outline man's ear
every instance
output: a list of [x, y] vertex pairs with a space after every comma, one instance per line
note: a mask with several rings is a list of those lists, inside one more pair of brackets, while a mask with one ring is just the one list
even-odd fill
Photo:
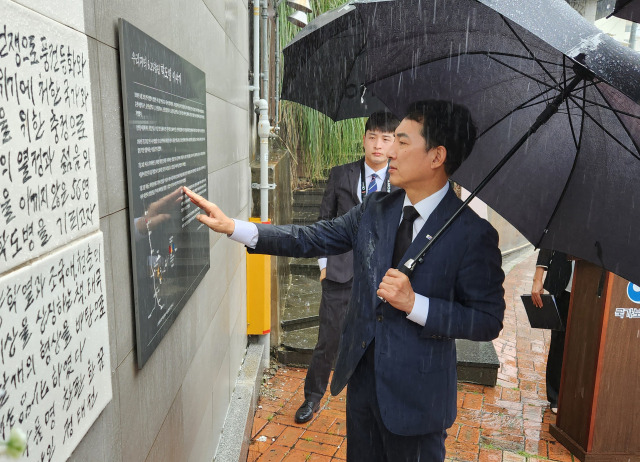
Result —
[[432, 161], [432, 166], [433, 168], [437, 168], [444, 165], [445, 162], [447, 157], [447, 151], [445, 147], [441, 145], [434, 148], [435, 152]]

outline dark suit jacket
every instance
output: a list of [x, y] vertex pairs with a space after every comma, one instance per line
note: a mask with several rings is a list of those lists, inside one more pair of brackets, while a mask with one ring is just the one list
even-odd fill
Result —
[[536, 266], [543, 266], [547, 268], [547, 274], [545, 278], [543, 286], [548, 292], [558, 298], [566, 288], [571, 276], [572, 268], [571, 262], [567, 258], [566, 254], [558, 251], [554, 251], [546, 249], [541, 249], [537, 259]]
[[[364, 161], [364, 157], [360, 160], [331, 168], [320, 209], [319, 220], [330, 220], [344, 214], [360, 203], [359, 197], [361, 193], [358, 181]], [[345, 283], [353, 278], [353, 252], [349, 251], [343, 254], [327, 256], [326, 278], [334, 282]], [[386, 191], [388, 178], [385, 179], [381, 190]], [[391, 186], [392, 191], [399, 188]]]
[[[467, 207], [429, 252], [423, 264], [417, 266], [411, 280], [414, 291], [429, 298], [429, 314], [424, 327], [406, 319], [405, 314], [378, 299], [376, 292], [382, 278], [391, 265], [394, 243], [405, 193], [400, 189], [392, 193], [371, 194], [359, 205], [335, 220], [319, 222], [307, 227], [258, 225], [259, 237], [255, 252], [289, 256], [308, 257], [342, 253], [351, 248], [354, 252], [354, 281], [339, 353], [330, 390], [335, 396], [344, 388], [369, 344], [375, 339], [375, 368], [378, 403], [384, 424], [391, 432], [402, 435], [416, 435], [445, 430], [453, 424], [456, 416], [457, 383], [455, 338], [490, 341], [501, 332], [505, 306], [501, 262], [497, 231]], [[415, 255], [427, 240], [427, 234], [434, 235], [462, 203], [451, 188], [431, 215], [401, 261]]]

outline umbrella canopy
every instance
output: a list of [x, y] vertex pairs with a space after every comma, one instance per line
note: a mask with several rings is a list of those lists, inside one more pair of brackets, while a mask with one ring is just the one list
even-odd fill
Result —
[[635, 22], [640, 22], [640, 1], [636, 0], [617, 0], [612, 15], [616, 16], [620, 18]]
[[[617, 43], [586, 21], [562, 0], [400, 0], [356, 2], [332, 12], [336, 19], [323, 24], [321, 15], [285, 49], [285, 77], [282, 95], [335, 116], [335, 108], [347, 104], [356, 115], [367, 115], [367, 101], [378, 101], [400, 116], [411, 102], [422, 99], [445, 99], [469, 107], [480, 133], [471, 156], [454, 175], [454, 180], [473, 191], [514, 145], [524, 144], [478, 195], [537, 246], [556, 249], [599, 264], [628, 279], [640, 282], [640, 234], [635, 227], [640, 221], [640, 149], [640, 55]], [[543, 113], [550, 119], [531, 134], [530, 128]], [[315, 88], [308, 75], [321, 75], [323, 87]], [[554, 98], [561, 103], [556, 113], [545, 109]], [[339, 57], [327, 57], [327, 48], [339, 50]]]

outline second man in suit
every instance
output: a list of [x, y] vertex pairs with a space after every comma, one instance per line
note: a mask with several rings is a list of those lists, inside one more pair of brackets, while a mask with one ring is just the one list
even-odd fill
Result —
[[[305, 380], [305, 400], [295, 415], [295, 422], [302, 423], [309, 421], [317, 411], [328, 384], [330, 373], [337, 354], [341, 331], [350, 296], [353, 277], [353, 251], [342, 254], [318, 259], [322, 292], [319, 313], [319, 327], [318, 340], [313, 352]], [[394, 133], [399, 123], [399, 119], [387, 112], [376, 112], [371, 115], [365, 125], [365, 132], [363, 137], [364, 157], [358, 161], [338, 166], [331, 169], [321, 205], [319, 220], [330, 220], [342, 215], [361, 202], [366, 195], [378, 191], [390, 192], [398, 188], [389, 185], [387, 170], [387, 153], [394, 140]]]
[[[571, 288], [573, 277], [573, 262], [569, 261], [563, 252], [541, 249], [538, 256], [532, 287], [532, 299], [535, 305], [541, 308], [543, 304], [541, 297], [544, 288], [554, 296], [562, 322], [566, 327], [571, 297]], [[552, 330], [546, 369], [546, 389], [551, 411], [555, 414], [557, 413], [559, 393], [561, 378], [565, 337], [565, 331]], [[547, 274], [543, 285], [543, 277], [546, 270]]]

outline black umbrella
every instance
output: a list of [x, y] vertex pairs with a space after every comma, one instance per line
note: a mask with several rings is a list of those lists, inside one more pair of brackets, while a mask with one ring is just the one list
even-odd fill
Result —
[[[479, 134], [474, 151], [453, 178], [478, 195], [537, 246], [556, 249], [595, 262], [628, 279], [640, 282], [640, 235], [634, 227], [640, 222], [640, 156], [638, 146], [640, 139], [640, 55], [624, 47], [586, 21], [562, 0], [400, 0], [392, 1], [356, 2], [331, 13], [335, 19], [325, 24], [321, 15], [285, 49], [285, 78], [283, 96], [336, 116], [326, 109], [349, 105], [352, 114], [367, 115], [366, 101], [379, 101], [400, 116], [412, 101], [422, 99], [443, 99], [466, 105], [474, 116]], [[314, 89], [313, 75], [322, 76], [322, 87]], [[340, 50], [338, 61], [327, 50]]]
[[615, 7], [611, 15], [624, 19], [635, 22], [640, 22], [640, 1], [636, 0], [617, 0], [615, 3]]
[[374, 112], [387, 109], [384, 104], [370, 93], [362, 92], [361, 85], [366, 78], [364, 71], [365, 55], [363, 54], [364, 32], [358, 17], [354, 15], [355, 9], [354, 5], [347, 4], [317, 17], [298, 33], [283, 51], [285, 65], [281, 97], [316, 109], [336, 121], [350, 118], [367, 116]]

